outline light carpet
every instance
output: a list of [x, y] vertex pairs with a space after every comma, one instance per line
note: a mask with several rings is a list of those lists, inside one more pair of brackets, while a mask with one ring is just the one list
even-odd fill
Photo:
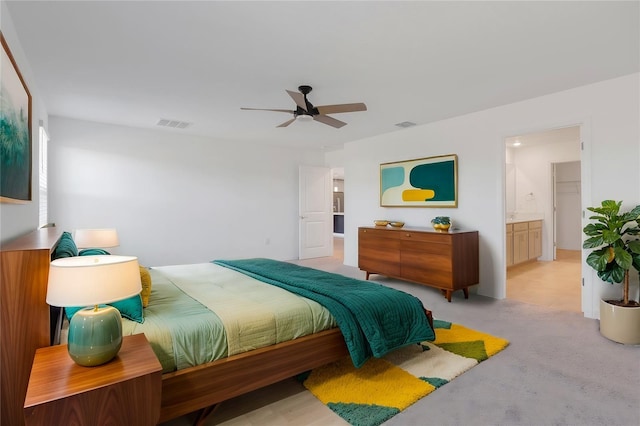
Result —
[[509, 344], [507, 340], [441, 320], [435, 320], [436, 341], [407, 346], [395, 351], [380, 359], [372, 358], [357, 370], [349, 358], [315, 369], [304, 378], [303, 385], [321, 401], [353, 426], [376, 426], [381, 424], [419, 400], [471, 368], [502, 350]]

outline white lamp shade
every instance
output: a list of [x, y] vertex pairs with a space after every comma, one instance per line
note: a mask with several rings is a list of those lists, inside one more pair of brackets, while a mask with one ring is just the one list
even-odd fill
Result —
[[78, 248], [106, 248], [115, 247], [119, 245], [118, 235], [116, 229], [110, 228], [106, 228], [104, 229], [76, 229], [74, 236], [74, 242]]
[[127, 256], [101, 255], [97, 256], [82, 256], [63, 258], [52, 261], [50, 266], [46, 301], [51, 306], [87, 306], [110, 303], [115, 301], [122, 300], [140, 293], [142, 289], [141, 286], [140, 271], [137, 257]]

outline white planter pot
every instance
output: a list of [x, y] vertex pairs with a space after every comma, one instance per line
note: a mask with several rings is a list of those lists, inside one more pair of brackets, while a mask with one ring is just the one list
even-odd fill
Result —
[[603, 336], [615, 342], [626, 344], [640, 344], [640, 307], [623, 307], [614, 305], [602, 300], [600, 302], [600, 331]]

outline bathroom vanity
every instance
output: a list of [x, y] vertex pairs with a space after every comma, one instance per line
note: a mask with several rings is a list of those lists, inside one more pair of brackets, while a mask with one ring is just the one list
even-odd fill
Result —
[[542, 255], [542, 220], [508, 220], [506, 226], [506, 235], [507, 267], [523, 263], [529, 261], [534, 261]]

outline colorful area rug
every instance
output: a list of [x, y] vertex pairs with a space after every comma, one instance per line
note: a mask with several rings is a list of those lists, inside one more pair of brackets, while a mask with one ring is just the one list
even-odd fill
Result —
[[303, 381], [304, 386], [321, 401], [353, 426], [375, 426], [379, 425], [461, 374], [505, 348], [509, 344], [507, 340], [467, 328], [457, 324], [436, 320], [434, 326], [436, 333], [436, 341], [406, 347], [396, 351], [381, 359], [370, 359], [360, 369], [356, 369], [348, 357], [340, 361], [313, 370]]

